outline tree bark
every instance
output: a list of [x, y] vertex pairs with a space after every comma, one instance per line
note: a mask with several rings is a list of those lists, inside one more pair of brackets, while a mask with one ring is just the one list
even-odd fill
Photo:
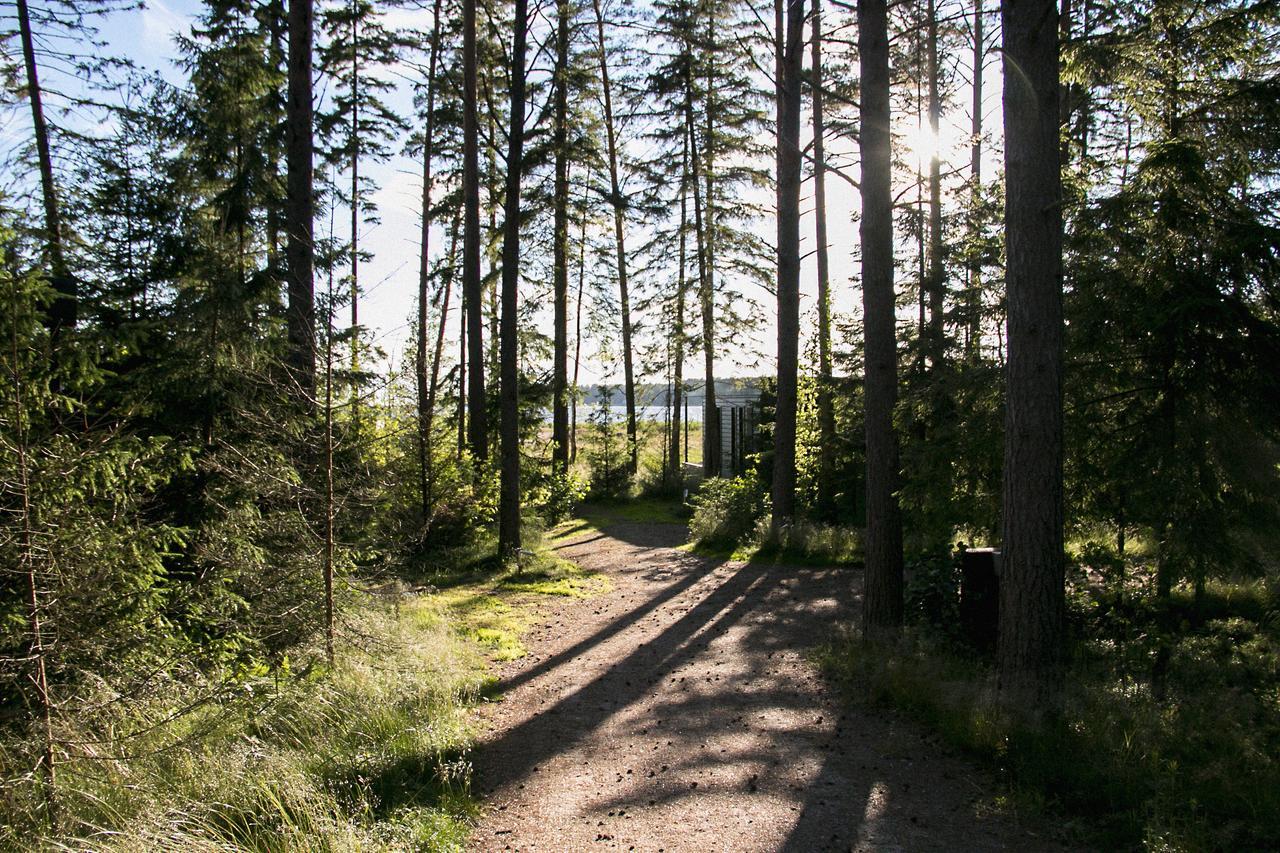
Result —
[[510, 80], [510, 126], [508, 140], [501, 298], [500, 409], [501, 462], [499, 516], [499, 552], [505, 559], [515, 556], [521, 546], [520, 489], [518, 326], [517, 322], [520, 246], [521, 175], [523, 154], [526, 83], [527, 0], [515, 0], [514, 33]]
[[49, 311], [47, 324], [55, 344], [63, 330], [75, 327], [78, 313], [78, 288], [67, 267], [64, 254], [61, 212], [54, 179], [48, 127], [43, 106], [43, 92], [40, 82], [28, 7], [26, 0], [15, 0], [25, 67], [27, 97], [30, 102], [40, 177], [45, 220], [45, 236], [53, 286], [57, 296]]
[[983, 68], [985, 55], [984, 34], [984, 13], [983, 0], [975, 0], [974, 21], [973, 69], [971, 131], [971, 189], [970, 193], [971, 217], [970, 236], [972, 257], [969, 264], [969, 275], [966, 312], [966, 350], [970, 358], [975, 359], [981, 355], [981, 261], [977, 250], [980, 237], [981, 184], [982, 174], [981, 164], [983, 124]]
[[858, 0], [859, 51], [861, 80], [860, 121], [862, 219], [861, 224], [864, 331], [866, 451], [866, 569], [863, 615], [864, 637], [876, 637], [895, 633], [901, 625], [903, 609], [902, 530], [897, 494], [899, 474], [898, 443], [893, 421], [897, 392], [897, 362], [895, 316], [893, 223], [892, 219], [889, 50], [886, 0]]
[[681, 178], [679, 187], [680, 204], [678, 264], [674, 327], [671, 333], [674, 338], [673, 367], [673, 391], [674, 395], [669, 440], [669, 457], [672, 461], [672, 486], [678, 486], [684, 480], [680, 449], [682, 421], [682, 406], [684, 402], [684, 387], [683, 366], [685, 354], [685, 310], [687, 243], [687, 205], [689, 170], [689, 144], [686, 134], [682, 148]]
[[927, 36], [928, 116], [932, 149], [929, 166], [928, 261], [929, 338], [928, 345], [931, 367], [935, 370], [941, 366], [945, 357], [945, 274], [942, 256], [943, 251], [941, 203], [941, 158], [937, 148], [940, 130], [941, 103], [939, 88], [938, 24], [935, 0], [927, 0]]
[[817, 398], [819, 437], [819, 452], [817, 486], [817, 502], [819, 511], [825, 514], [831, 512], [835, 445], [835, 424], [832, 377], [828, 236], [825, 203], [825, 126], [823, 98], [821, 0], [812, 0], [812, 80], [811, 84], [814, 168], [814, 186], [819, 360]]
[[1008, 342], [1003, 491], [1003, 552], [998, 660], [1000, 693], [1010, 707], [1042, 709], [1050, 707], [1061, 686], [1064, 596], [1062, 459], [1063, 425], [1062, 402], [1062, 230], [1059, 122], [1059, 38], [1055, 0], [1007, 0], [1002, 6], [1005, 91], [1004, 100], [1006, 199]]
[[776, 152], [777, 234], [777, 392], [774, 431], [774, 464], [772, 488], [772, 529], [776, 537], [795, 515], [795, 470], [799, 336], [799, 276], [800, 272], [799, 229], [802, 158], [799, 142], [802, 83], [803, 28], [805, 13], [804, 0], [780, 0], [787, 8], [777, 21], [780, 52], [776, 93], [777, 148]]
[[314, 408], [315, 372], [314, 240], [312, 57], [313, 13], [311, 0], [289, 0], [288, 45], [287, 152], [287, 208], [285, 222], [287, 234], [286, 257], [289, 275], [287, 319], [290, 365], [296, 386], [308, 409]]
[[597, 31], [611, 195], [613, 211], [621, 316], [624, 374], [624, 393], [626, 407], [630, 470], [634, 475], [638, 465], [637, 420], [627, 259], [625, 244], [625, 205], [620, 186], [616, 129], [614, 121], [603, 19], [600, 0], [593, 0]]
[[351, 376], [351, 409], [353, 433], [359, 434], [360, 425], [359, 343], [359, 162], [360, 140], [359, 115], [359, 20], [358, 9], [353, 1], [351, 28], [352, 50], [352, 78], [351, 89], [352, 105], [351, 128], [352, 139], [351, 164], [350, 256], [351, 274], [350, 298], [351, 302], [350, 356]]
[[553, 144], [554, 162], [553, 214], [553, 298], [554, 306], [552, 404], [553, 469], [560, 474], [567, 473], [569, 454], [569, 422], [567, 401], [568, 295], [568, 239], [569, 170], [568, 131], [568, 70], [571, 8], [568, 0], [557, 0], [556, 56], [554, 74], [554, 105]]
[[693, 79], [686, 80], [686, 137], [688, 141], [691, 179], [693, 185], [696, 253], [697, 258], [705, 377], [704, 383], [703, 464], [704, 476], [709, 477], [719, 473], [719, 430], [714, 427], [718, 422], [715, 389], [715, 350], [714, 295], [707, 254], [707, 233], [704, 227], [699, 158], [693, 107]]
[[476, 0], [463, 0], [463, 185], [464, 207], [463, 274], [468, 372], [467, 415], [467, 441], [474, 461], [478, 465], [488, 459], [488, 432], [484, 361], [482, 297], [480, 266], [480, 208], [478, 148]]
[[[431, 369], [432, 379], [428, 379], [427, 335], [430, 269], [431, 194], [435, 91], [441, 25], [440, 20], [441, 0], [433, 2], [433, 21], [428, 66], [426, 116], [423, 147], [422, 206], [418, 287], [418, 333], [416, 366], [418, 414], [418, 444], [422, 517], [425, 525], [431, 514], [431, 429], [434, 406], [433, 387], [440, 360], [452, 275], [447, 279], [440, 317], [435, 356]], [[453, 237], [457, 237], [456, 228]]]
[[583, 185], [583, 211], [580, 235], [577, 294], [575, 304], [575, 345], [570, 418], [570, 466], [577, 462], [578, 446], [577, 442], [578, 404], [580, 393], [579, 381], [581, 361], [582, 323], [582, 303], [585, 286], [585, 277], [588, 217], [585, 212], [591, 183], [591, 173], [588, 167]]

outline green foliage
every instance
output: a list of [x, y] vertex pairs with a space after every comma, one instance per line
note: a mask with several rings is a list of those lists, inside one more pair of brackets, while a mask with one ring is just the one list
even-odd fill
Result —
[[591, 489], [591, 485], [572, 472], [553, 472], [541, 473], [536, 483], [528, 494], [524, 504], [534, 509], [547, 524], [553, 526], [569, 518]]
[[587, 450], [587, 460], [590, 466], [590, 488], [589, 493], [592, 498], [616, 498], [628, 493], [632, 483], [632, 474], [629, 467], [630, 457], [624, 426], [615, 420], [608, 404], [609, 394], [607, 389], [589, 416], [591, 442]]
[[[57, 841], [69, 847], [114, 850], [180, 849], [189, 850], [461, 850], [476, 808], [470, 794], [467, 752], [475, 731], [465, 708], [477, 699], [487, 679], [476, 653], [454, 637], [441, 602], [432, 597], [410, 598], [395, 610], [366, 603], [352, 612], [353, 624], [373, 642], [369, 649], [346, 647], [332, 672], [320, 669], [321, 648], [303, 645], [275, 671], [248, 674], [235, 690], [225, 690], [222, 678], [197, 676], [168, 681], [147, 697], [125, 697], [103, 683], [92, 687], [91, 713], [59, 721], [59, 740], [96, 746], [66, 756], [60, 790], [64, 829]], [[40, 821], [30, 781], [10, 781], [0, 812], [0, 848], [24, 849]], [[8, 738], [0, 743], [0, 762], [7, 767], [31, 766], [30, 743]]]
[[[852, 637], [833, 644], [822, 653], [822, 661], [851, 697], [900, 707], [989, 767], [1022, 805], [1075, 816], [1092, 842], [1106, 848], [1209, 849], [1265, 849], [1280, 830], [1280, 766], [1275, 745], [1280, 742], [1280, 708], [1274, 701], [1280, 678], [1280, 627], [1269, 591], [1256, 582], [1240, 585], [1219, 583], [1201, 597], [1201, 617], [1191, 596], [1174, 595], [1175, 619], [1185, 626], [1176, 634], [1160, 631], [1159, 603], [1148, 594], [1118, 598], [1111, 591], [1090, 587], [1074, 591], [1071, 618], [1080, 638], [1071, 665], [1061, 714], [1036, 729], [1002, 712], [997, 704], [994, 672], [926, 627], [911, 629], [898, 647], [871, 647]], [[1156, 696], [1150, 677], [1150, 661], [1161, 645], [1170, 649], [1165, 697]]]
[[691, 501], [695, 511], [688, 527], [691, 541], [711, 545], [737, 545], [755, 532], [760, 521], [768, 515], [770, 501], [758, 474], [752, 471], [732, 479], [714, 478], [705, 481]]
[[960, 574], [960, 552], [939, 551], [914, 561], [906, 567], [905, 613], [908, 620], [922, 626], [924, 630], [934, 629], [944, 636], [954, 638], [959, 628]]

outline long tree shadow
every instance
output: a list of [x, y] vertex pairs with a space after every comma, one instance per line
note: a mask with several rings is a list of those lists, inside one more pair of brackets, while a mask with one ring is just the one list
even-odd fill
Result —
[[[763, 581], [769, 569], [747, 565], [738, 570], [664, 630], [657, 638], [641, 644], [634, 651], [586, 684], [484, 746], [477, 756], [481, 780], [487, 789], [521, 778], [551, 757], [573, 747], [614, 714], [647, 693], [668, 674], [698, 654], [708, 641], [694, 639], [704, 629], [721, 631], [757, 606], [767, 594]], [[721, 563], [702, 559], [690, 574], [594, 636], [535, 668], [541, 673], [578, 655], [635, 622], [711, 573]], [[522, 673], [516, 677], [521, 684], [533, 676]], [[509, 689], [511, 680], [502, 685]]]
[[[843, 707], [827, 689], [811, 683], [821, 676], [797, 658], [827, 637], [837, 624], [852, 622], [861, 572], [846, 568], [798, 567], [759, 562], [728, 565], [724, 560], [670, 551], [676, 532], [623, 523], [607, 527], [613, 538], [633, 541], [617, 571], [649, 581], [640, 600], [585, 639], [501, 683], [507, 691], [583, 658], [587, 662], [585, 682], [549, 682], [546, 705], [484, 746], [476, 753], [477, 781], [490, 790], [529, 780], [542, 764], [582, 748], [575, 757], [618, 771], [617, 783], [593, 775], [596, 790], [575, 803], [585, 813], [672, 806], [672, 815], [704, 810], [705, 798], [729, 794], [749, 810], [752, 796], [785, 814], [777, 849], [792, 851], [871, 849], [1038, 849], [1054, 846], [1023, 834], [1010, 846], [1008, 833], [974, 812], [972, 779], [966, 787], [963, 767], [945, 762], [915, 727], [901, 724], [897, 717]], [[654, 635], [646, 621], [665, 618], [674, 618]], [[579, 543], [585, 555], [600, 546], [589, 541]], [[629, 628], [640, 632], [631, 644], [622, 636]], [[678, 848], [681, 830], [673, 825], [670, 837]], [[609, 646], [625, 646], [609, 659]]]

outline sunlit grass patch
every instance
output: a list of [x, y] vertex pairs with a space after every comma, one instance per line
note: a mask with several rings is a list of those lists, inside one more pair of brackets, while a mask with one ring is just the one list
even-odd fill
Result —
[[[462, 850], [476, 807], [470, 792], [469, 750], [475, 731], [470, 709], [490, 680], [480, 655], [454, 633], [433, 602], [411, 597], [401, 608], [367, 602], [346, 614], [348, 631], [333, 669], [326, 668], [319, 646], [297, 649], [294, 666], [230, 681], [196, 676], [170, 680], [150, 695], [119, 702], [104, 686], [95, 712], [55, 720], [61, 749], [58, 784], [59, 828], [52, 836], [40, 817], [38, 790], [28, 781], [10, 777], [0, 807], [0, 849], [32, 849], [31, 841], [44, 835], [51, 849], [224, 851], [401, 850]], [[31, 767], [30, 744], [17, 738], [0, 742], [0, 767]]]

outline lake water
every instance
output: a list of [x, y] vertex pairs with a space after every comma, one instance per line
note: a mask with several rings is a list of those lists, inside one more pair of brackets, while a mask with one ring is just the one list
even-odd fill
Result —
[[[667, 416], [666, 406], [656, 405], [637, 407], [637, 419], [643, 421], [664, 422]], [[580, 403], [578, 407], [578, 419], [579, 423], [587, 422], [596, 409], [596, 405]], [[618, 422], [626, 421], [626, 405], [611, 405], [609, 408], [611, 420]], [[700, 404], [696, 406], [690, 405], [688, 409], [688, 419], [690, 423], [701, 423], [702, 409]], [[547, 421], [551, 418], [549, 410], [546, 414]]]

